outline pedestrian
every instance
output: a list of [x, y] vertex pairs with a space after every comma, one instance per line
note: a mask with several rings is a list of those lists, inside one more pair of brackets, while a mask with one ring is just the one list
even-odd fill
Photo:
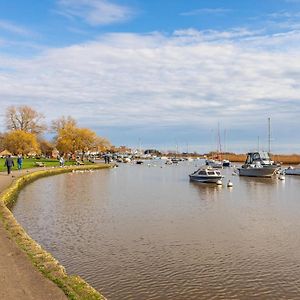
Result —
[[17, 160], [18, 170], [21, 170], [22, 169], [23, 159], [22, 155], [20, 154], [19, 153]]
[[60, 161], [60, 166], [63, 167], [64, 165], [64, 158], [62, 157], [60, 157], [59, 163]]
[[14, 162], [11, 156], [12, 155], [8, 155], [5, 160], [5, 165], [7, 168], [7, 170], [8, 176], [11, 172], [11, 170], [14, 165]]

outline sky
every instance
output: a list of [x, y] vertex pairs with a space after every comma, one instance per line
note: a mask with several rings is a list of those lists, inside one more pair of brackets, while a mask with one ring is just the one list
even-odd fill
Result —
[[300, 139], [299, 121], [300, 113], [300, 0], [123, 0], [0, 0], [0, 131], [5, 131], [4, 116], [6, 108], [10, 105], [27, 105], [44, 114], [46, 123], [61, 116], [73, 116], [81, 127], [88, 127], [110, 140], [114, 145], [170, 150], [207, 152], [218, 148], [220, 138], [222, 151], [247, 152], [258, 148], [268, 150], [268, 117], [271, 121], [271, 151], [278, 153], [300, 153]]

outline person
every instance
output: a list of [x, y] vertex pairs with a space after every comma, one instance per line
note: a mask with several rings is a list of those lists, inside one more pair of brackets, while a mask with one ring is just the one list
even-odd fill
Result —
[[18, 170], [21, 170], [22, 169], [23, 159], [21, 154], [19, 154], [17, 160]]
[[63, 167], [64, 165], [64, 159], [61, 155], [59, 162], [60, 162], [60, 166]]
[[8, 155], [5, 160], [5, 165], [7, 168], [7, 170], [8, 176], [11, 172], [11, 170], [14, 165], [14, 162], [11, 156], [12, 155]]

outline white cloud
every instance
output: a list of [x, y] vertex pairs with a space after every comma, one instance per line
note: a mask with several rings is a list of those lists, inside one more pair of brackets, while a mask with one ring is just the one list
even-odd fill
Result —
[[256, 124], [269, 116], [284, 120], [284, 127], [298, 119], [300, 108], [300, 55], [299, 32], [294, 31], [287, 34], [263, 35], [243, 29], [226, 32], [207, 31], [201, 32], [191, 29], [178, 31], [170, 36], [154, 33], [146, 35], [130, 34], [107, 34], [95, 41], [58, 49], [49, 49], [32, 59], [21, 59], [0, 56], [0, 103], [2, 108], [9, 104], [29, 104], [42, 112], [50, 119], [69, 114], [80, 120], [81, 124], [93, 128], [104, 126], [147, 126], [168, 125], [214, 128], [219, 120], [228, 128], [247, 128], [252, 124]]
[[0, 20], [0, 30], [8, 31], [8, 32], [19, 35], [24, 36], [31, 36], [33, 33], [25, 27], [14, 24], [14, 23], [3, 20]]
[[123, 22], [129, 19], [133, 16], [133, 12], [131, 8], [124, 6], [112, 3], [111, 1], [103, 0], [58, 0], [58, 4], [60, 9], [59, 13], [67, 17], [72, 18], [80, 18], [89, 24], [93, 26], [104, 25], [115, 23]]
[[231, 9], [217, 8], [200, 8], [202, 9], [197, 9], [186, 12], [181, 13], [180, 15], [185, 16], [192, 16], [199, 15], [210, 14], [221, 15], [226, 14], [233, 11]]

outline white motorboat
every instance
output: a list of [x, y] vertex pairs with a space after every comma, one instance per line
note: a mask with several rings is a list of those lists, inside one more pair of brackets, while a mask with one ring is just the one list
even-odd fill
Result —
[[221, 174], [219, 170], [216, 170], [210, 167], [201, 167], [193, 173], [189, 175], [190, 179], [190, 180], [205, 183], [216, 183], [221, 180], [224, 176]]
[[223, 168], [224, 167], [230, 167], [231, 166], [231, 162], [229, 160], [225, 159], [222, 161]]
[[209, 159], [207, 160], [206, 161], [206, 165], [207, 165], [213, 168], [223, 168], [223, 162], [219, 161], [220, 160]]
[[300, 165], [297, 167], [293, 167], [291, 166], [285, 169], [284, 172], [285, 175], [300, 175]]
[[270, 158], [268, 153], [263, 151], [261, 152], [251, 152], [247, 154], [247, 158], [244, 164], [239, 168], [238, 167], [239, 174], [240, 176], [259, 177], [272, 177], [275, 173], [280, 167], [279, 165], [274, 163]]

